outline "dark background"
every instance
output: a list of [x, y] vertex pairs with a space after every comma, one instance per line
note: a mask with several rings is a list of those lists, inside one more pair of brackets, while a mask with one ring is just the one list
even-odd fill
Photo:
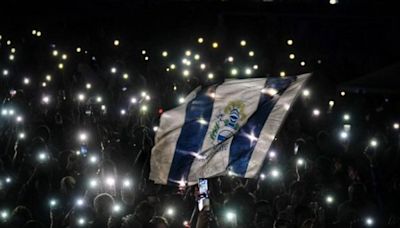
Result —
[[[97, 56], [112, 56], [107, 47], [112, 47], [112, 41], [117, 38], [121, 40], [124, 56], [132, 58], [133, 64], [142, 48], [159, 52], [166, 47], [182, 47], [194, 41], [198, 36], [222, 41], [227, 47], [243, 38], [252, 43], [256, 52], [263, 52], [259, 64], [265, 74], [277, 75], [281, 70], [285, 70], [289, 75], [316, 70], [316, 66], [327, 77], [334, 81], [341, 82], [356, 78], [396, 62], [399, 58], [400, 23], [396, 4], [388, 1], [341, 1], [335, 5], [330, 5], [328, 1], [275, 1], [271, 2], [249, 1], [112, 1], [99, 0], [101, 1], [71, 1], [33, 2], [17, 1], [10, 3], [2, 3], [1, 13], [0, 31], [19, 38], [21, 34], [29, 34], [33, 28], [41, 30], [46, 38], [62, 46], [84, 46]], [[292, 47], [286, 46], [286, 39], [293, 39], [296, 44]], [[296, 54], [296, 61], [289, 61], [288, 55], [292, 52]], [[307, 64], [304, 68], [298, 63], [303, 59]], [[319, 59], [323, 64], [316, 64]]]

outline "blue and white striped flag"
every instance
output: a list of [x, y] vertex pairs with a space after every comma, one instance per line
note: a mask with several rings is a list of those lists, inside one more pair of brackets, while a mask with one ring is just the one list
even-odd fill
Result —
[[248, 178], [255, 178], [260, 171], [270, 146], [274, 139], [288, 112], [289, 108], [296, 98], [303, 85], [311, 75], [305, 74], [295, 77], [227, 80], [223, 84], [202, 89], [198, 88], [191, 92], [185, 99], [183, 104], [165, 113], [161, 116], [159, 129], [155, 137], [155, 144], [151, 153], [151, 164], [150, 179], [159, 184], [174, 184], [184, 182], [190, 185], [196, 184], [199, 178], [205, 178], [223, 175], [230, 171], [236, 175]]

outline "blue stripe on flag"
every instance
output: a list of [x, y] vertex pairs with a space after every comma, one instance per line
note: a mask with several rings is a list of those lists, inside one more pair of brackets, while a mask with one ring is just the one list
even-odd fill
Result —
[[293, 78], [269, 78], [266, 83], [266, 88], [272, 88], [277, 90], [279, 94], [272, 96], [260, 92], [260, 97], [258, 106], [256, 110], [244, 126], [242, 126], [238, 133], [234, 137], [231, 143], [230, 147], [229, 160], [228, 167], [237, 175], [241, 176], [245, 176], [250, 158], [254, 149], [262, 129], [271, 112], [279, 97], [289, 86], [293, 80]]
[[177, 141], [176, 148], [170, 170], [168, 180], [171, 183], [176, 183], [182, 179], [187, 180], [194, 158], [193, 153], [197, 153], [201, 150], [204, 139], [208, 129], [208, 124], [212, 114], [214, 99], [209, 95], [210, 91], [204, 90], [198, 92], [197, 96], [191, 101], [187, 105], [185, 119], [180, 135]]

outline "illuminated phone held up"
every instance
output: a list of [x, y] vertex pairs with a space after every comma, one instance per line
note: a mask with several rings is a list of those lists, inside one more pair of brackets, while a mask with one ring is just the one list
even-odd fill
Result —
[[199, 190], [199, 194], [198, 207], [199, 211], [202, 211], [203, 209], [208, 210], [210, 210], [210, 204], [209, 193], [208, 184], [208, 180], [204, 178], [199, 178], [198, 184]]

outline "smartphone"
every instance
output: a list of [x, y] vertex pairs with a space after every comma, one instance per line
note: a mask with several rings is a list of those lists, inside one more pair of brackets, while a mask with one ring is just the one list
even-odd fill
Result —
[[199, 178], [198, 184], [199, 188], [199, 194], [198, 207], [199, 211], [202, 211], [205, 207], [207, 211], [208, 210], [210, 209], [210, 202], [208, 192], [209, 194], [208, 187], [208, 180], [203, 178]]
[[203, 178], [200, 178], [198, 182], [199, 190], [200, 199], [201, 198], [208, 198], [208, 180]]
[[87, 155], [88, 151], [87, 145], [81, 145], [80, 150], [80, 154], [84, 157], [88, 156]]

